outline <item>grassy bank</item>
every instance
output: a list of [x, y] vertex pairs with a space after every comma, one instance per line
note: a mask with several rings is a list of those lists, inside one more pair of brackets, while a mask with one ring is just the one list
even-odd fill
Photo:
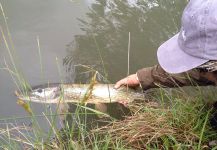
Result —
[[[175, 91], [160, 89], [152, 93], [147, 95], [147, 101], [139, 101], [129, 104], [132, 114], [132, 116], [128, 116], [123, 120], [113, 120], [102, 114], [99, 114], [99, 120], [109, 120], [108, 125], [98, 128], [96, 123], [91, 129], [87, 129], [87, 124], [86, 117], [97, 113], [97, 111], [87, 111], [84, 106], [77, 107], [77, 109], [74, 115], [76, 122], [68, 124], [65, 121], [65, 128], [59, 130], [54, 121], [57, 116], [57, 114], [41, 116], [47, 119], [48, 124], [50, 124], [50, 134], [40, 128], [35, 118], [40, 116], [32, 116], [27, 119], [35, 120], [31, 126], [19, 126], [8, 124], [7, 129], [1, 129], [0, 138], [1, 136], [1, 148], [6, 149], [33, 149], [31, 148], [40, 149], [93, 149], [98, 150], [105, 149], [199, 149], [216, 149], [217, 147], [208, 145], [209, 143], [217, 138], [217, 134], [210, 124], [210, 120], [213, 116], [215, 110], [211, 104], [213, 100], [213, 94], [210, 89], [205, 98], [201, 92], [197, 90], [196, 97], [193, 95], [187, 94], [183, 91], [177, 90]], [[212, 97], [212, 99], [208, 99], [207, 96]]]

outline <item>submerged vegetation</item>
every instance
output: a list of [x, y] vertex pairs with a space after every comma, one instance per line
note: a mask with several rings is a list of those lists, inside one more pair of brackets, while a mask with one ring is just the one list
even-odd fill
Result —
[[[50, 105], [44, 104], [44, 113], [37, 116], [31, 108], [31, 104], [18, 100], [18, 102], [29, 114], [29, 116], [17, 118], [5, 118], [0, 120], [5, 122], [5, 126], [0, 128], [0, 149], [48, 149], [73, 149], [77, 150], [90, 149], [98, 150], [117, 149], [196, 149], [217, 149], [216, 145], [209, 143], [217, 139], [217, 133], [213, 127], [213, 123], [209, 121], [215, 119], [216, 114], [215, 109], [212, 104], [216, 95], [215, 89], [209, 88], [205, 90], [199, 87], [195, 87], [193, 92], [187, 92], [184, 90], [191, 91], [194, 89], [161, 89], [148, 91], [145, 95], [147, 101], [135, 101], [129, 104], [129, 108], [131, 113], [120, 120], [99, 112], [82, 104], [74, 107], [74, 112], [65, 111], [57, 112], [62, 109], [66, 109], [58, 105], [56, 110], [52, 112]], [[121, 0], [103, 1], [97, 0], [97, 3], [93, 4], [91, 11], [87, 14], [92, 22], [90, 23], [80, 20], [86, 33], [85, 35], [78, 35], [73, 43], [68, 44], [68, 56], [64, 59], [64, 63], [67, 67], [67, 71], [73, 70], [75, 64], [86, 64], [81, 66], [89, 65], [88, 70], [91, 73], [84, 77], [84, 80], [91, 79], [90, 77], [95, 70], [102, 72], [100, 76], [94, 76], [98, 79], [104, 79], [104, 76], [110, 78], [112, 74], [125, 74], [119, 67], [125, 65], [124, 61], [113, 61], [120, 58], [119, 55], [123, 59], [128, 58], [122, 55], [127, 48], [120, 45], [127, 45], [126, 34], [130, 31], [132, 36], [131, 41], [132, 45], [131, 49], [137, 49], [137, 45], [142, 44], [141, 48], [148, 47], [149, 44], [158, 45], [161, 40], [165, 39], [177, 30], [177, 21], [180, 16], [181, 9], [176, 13], [171, 7], [178, 5], [184, 5], [178, 0], [171, 1], [167, 0], [163, 2], [159, 0], [153, 1], [140, 1], [137, 6], [128, 5], [126, 0]], [[2, 35], [12, 63], [12, 67], [9, 67], [6, 62], [6, 67], [18, 88], [24, 92], [28, 91], [30, 87], [25, 80], [23, 75], [17, 67], [12, 51], [14, 51], [10, 33], [8, 27], [6, 33], [1, 30]], [[161, 18], [162, 11], [167, 15], [173, 12], [174, 18], [167, 17], [168, 21], [174, 25], [171, 29], [167, 24], [162, 23], [162, 31], [158, 31], [144, 23], [147, 18], [149, 23], [158, 26], [154, 21]], [[43, 118], [45, 123], [50, 127], [44, 130], [42, 125], [38, 122], [38, 118]], [[85, 70], [76, 70], [76, 81], [81, 82], [82, 75], [79, 73]], [[138, 63], [137, 69], [144, 61], [136, 62], [139, 59], [135, 56], [131, 59], [133, 64]], [[31, 120], [30, 124], [20, 124], [18, 121], [24, 119]], [[133, 24], [134, 28], [129, 28], [127, 33], [125, 31], [126, 24]], [[107, 55], [107, 58], [102, 57], [100, 61], [94, 57], [99, 56], [99, 52], [103, 56]], [[144, 34], [149, 34], [151, 38], [147, 39], [142, 38]], [[154, 19], [150, 19], [152, 15], [156, 10], [157, 12]], [[62, 120], [62, 124], [58, 126], [59, 118]], [[88, 92], [84, 101], [88, 100], [89, 95]], [[165, 5], [169, 5], [171, 9], [166, 9]], [[1, 5], [1, 13], [5, 14]], [[4, 19], [7, 27], [7, 21], [4, 15]], [[124, 63], [117, 66], [118, 62]], [[102, 68], [103, 61], [106, 63]], [[105, 12], [105, 7], [109, 8]], [[147, 40], [147, 44], [142, 42]], [[90, 122], [88, 118], [93, 118]], [[108, 82], [108, 79], [102, 81]], [[95, 81], [89, 85], [95, 84]], [[97, 14], [97, 18], [93, 16]], [[156, 9], [157, 6], [161, 9]], [[158, 32], [161, 36], [155, 33]], [[120, 78], [116, 77], [113, 80]], [[70, 122], [68, 118], [72, 119]]]

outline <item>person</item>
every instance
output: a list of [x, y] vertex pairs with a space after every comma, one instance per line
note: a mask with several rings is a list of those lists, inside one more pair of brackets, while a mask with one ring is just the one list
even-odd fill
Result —
[[197, 85], [201, 86], [212, 85], [217, 85], [217, 8], [217, 0], [191, 0], [187, 5], [183, 13], [181, 23], [182, 21], [180, 32], [161, 45], [158, 49], [157, 56], [159, 64], [152, 67], [144, 68], [139, 70], [134, 74], [122, 79], [115, 84], [114, 88], [118, 89], [120, 86], [127, 85], [130, 87], [135, 87], [140, 86], [144, 91], [150, 88], [165, 87], [177, 87]]

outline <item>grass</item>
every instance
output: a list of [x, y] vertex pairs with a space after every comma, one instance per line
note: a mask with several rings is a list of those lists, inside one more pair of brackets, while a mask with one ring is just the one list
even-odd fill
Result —
[[[190, 97], [187, 99], [181, 99], [170, 95], [169, 103], [173, 102], [168, 109], [168, 103], [160, 103], [161, 106], [152, 108], [151, 106], [144, 103], [137, 106], [137, 112], [132, 116], [126, 118], [125, 120], [113, 122], [111, 125], [98, 129], [94, 130], [94, 134], [95, 133], [104, 135], [109, 133], [112, 139], [111, 142], [117, 140], [121, 140], [124, 145], [129, 148], [134, 149], [151, 149], [155, 148], [168, 149], [201, 149], [207, 147], [208, 149], [208, 142], [212, 140], [217, 138], [216, 131], [213, 131], [210, 127], [208, 119], [213, 108], [205, 107], [204, 103], [198, 98], [194, 98]], [[163, 95], [167, 95], [164, 92]]]
[[[60, 105], [58, 103], [57, 108], [54, 112], [49, 109], [48, 105], [44, 106], [44, 113], [41, 115], [37, 115], [32, 111], [30, 103], [23, 102], [21, 105], [25, 110], [31, 110], [29, 116], [14, 118], [4, 118], [4, 126], [0, 130], [0, 148], [5, 150], [22, 149], [70, 149], [80, 150], [87, 149], [99, 150], [118, 149], [122, 150], [131, 149], [211, 149], [208, 145], [209, 141], [217, 139], [217, 133], [211, 127], [209, 121], [214, 111], [207, 101], [214, 99], [213, 93], [207, 93], [208, 97], [204, 98], [202, 91], [199, 87], [196, 87], [197, 91], [193, 93], [198, 96], [192, 96], [181, 89], [175, 89], [171, 94], [170, 90], [161, 88], [153, 93], [147, 95], [147, 101], [141, 102], [135, 102], [129, 105], [133, 116], [128, 116], [123, 120], [116, 120], [109, 116], [92, 109], [84, 105], [77, 105], [74, 113], [70, 112], [66, 112], [59, 114]], [[11, 68], [5, 61], [5, 68], [10, 74], [19, 91], [26, 93], [31, 88], [20, 70], [17, 66], [17, 62], [14, 55], [15, 51], [10, 33], [8, 28], [6, 16], [0, 3], [1, 10], [5, 22], [6, 30], [6, 34], [1, 28], [1, 33], [6, 48], [10, 57]], [[88, 123], [88, 117], [98, 115], [97, 120], [106, 121], [107, 125], [102, 127], [98, 124], [94, 122]], [[49, 126], [48, 130], [43, 130], [38, 121], [39, 116], [44, 118]], [[43, 78], [43, 68], [41, 56], [41, 51], [39, 37], [37, 37], [37, 40], [42, 78]], [[64, 127], [60, 130], [57, 126], [58, 116], [68, 121], [64, 122]], [[105, 80], [107, 76], [99, 47], [95, 38], [93, 37], [101, 60], [103, 65]], [[18, 123], [21, 119], [31, 120], [31, 124], [27, 125]], [[130, 51], [130, 32], [129, 37], [128, 54]], [[129, 73], [129, 62], [128, 64], [128, 75]], [[59, 63], [57, 58], [57, 68]], [[73, 120], [69, 121], [68, 117]], [[128, 55], [128, 63], [129, 61], [129, 53]], [[212, 148], [217, 150], [217, 147]]]
[[[19, 126], [8, 122], [6, 128], [0, 130], [1, 146], [4, 149], [20, 149], [25, 148], [29, 149], [33, 148], [38, 149], [92, 149], [96, 150], [101, 149], [107, 150], [108, 149], [211, 149], [208, 145], [209, 141], [217, 139], [217, 134], [211, 127], [209, 123], [209, 119], [214, 110], [204, 101], [202, 97], [181, 96], [179, 90], [171, 94], [167, 90], [162, 89], [155, 91], [156, 96], [152, 93], [149, 101], [139, 102], [135, 102], [129, 105], [133, 115], [127, 117], [123, 120], [110, 120], [107, 126], [99, 127], [95, 124], [90, 124], [87, 122], [87, 118], [94, 114], [91, 109], [87, 110], [86, 106], [79, 106], [74, 114], [70, 113], [60, 114], [63, 115], [74, 115], [74, 122], [65, 122], [65, 128], [59, 130], [53, 122], [49, 119], [51, 116], [45, 114], [40, 117], [45, 117], [50, 126], [52, 136], [41, 133], [39, 132], [44, 132], [34, 126], [26, 126], [28, 125]], [[90, 129], [87, 129], [87, 124], [89, 126], [93, 125], [94, 127]], [[162, 97], [158, 98], [161, 92]], [[32, 115], [28, 118], [31, 119]], [[215, 150], [217, 147], [213, 147]]]

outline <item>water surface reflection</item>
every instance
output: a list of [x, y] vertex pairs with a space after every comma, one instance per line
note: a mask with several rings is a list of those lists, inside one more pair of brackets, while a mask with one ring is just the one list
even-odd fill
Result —
[[105, 1], [97, 0], [90, 6], [90, 11], [86, 14], [88, 19], [87, 20], [79, 19], [81, 29], [83, 30], [85, 34], [76, 35], [74, 39], [67, 47], [67, 55], [64, 60], [64, 64], [67, 68], [68, 72], [72, 71], [75, 78], [75, 82], [86, 82], [90, 75], [90, 74], [84, 72], [88, 70], [81, 67], [74, 67], [79, 64], [86, 65], [97, 70], [107, 77], [110, 82], [114, 82], [126, 75], [127, 71], [127, 60], [128, 38], [128, 33], [131, 32], [130, 63], [130, 72], [134, 73], [137, 69], [157, 63], [156, 56], [156, 50], [161, 43], [179, 31], [181, 14], [186, 3], [185, 1], [175, 0], [164, 0], [166, 1], [154, 0], [141, 1], [137, 0], [107, 0]]

